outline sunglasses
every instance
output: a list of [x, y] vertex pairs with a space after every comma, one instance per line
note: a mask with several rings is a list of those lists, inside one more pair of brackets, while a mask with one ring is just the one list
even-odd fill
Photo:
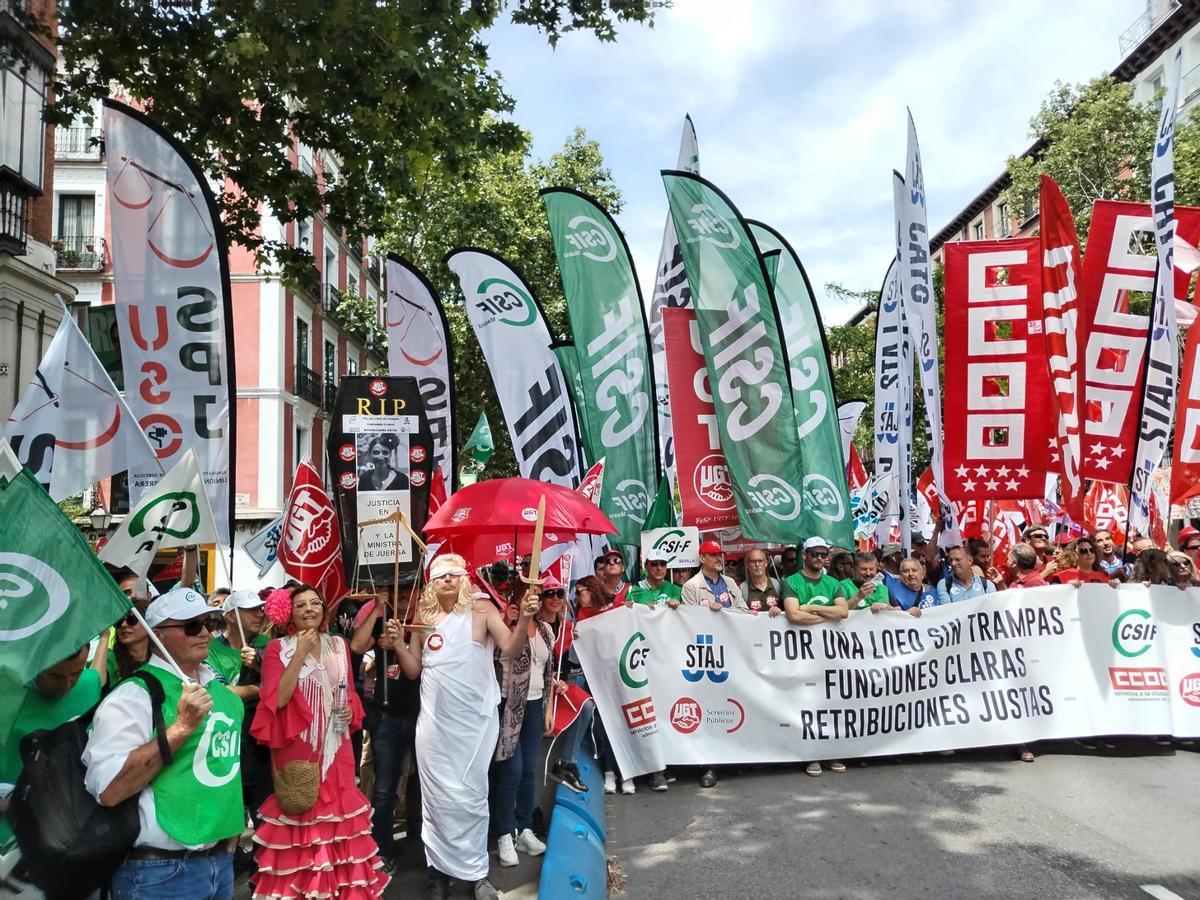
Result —
[[667, 564], [665, 560], [656, 560], [654, 561], [647, 561], [645, 566], [661, 566], [665, 567]]
[[206, 617], [204, 618], [195, 618], [183, 623], [168, 625], [159, 625], [158, 628], [175, 628], [182, 629], [185, 635], [189, 637], [194, 637], [199, 635], [202, 630], [207, 630], [210, 634], [218, 630], [220, 626], [219, 621], [214, 617]]
[[138, 620], [134, 613], [130, 612], [122, 619], [117, 623], [117, 627], [133, 627], [138, 624]]
[[552, 598], [565, 599], [566, 593], [564, 589], [552, 589], [550, 590], [546, 590], [541, 592], [542, 599], [548, 599]]
[[605, 560], [606, 565], [623, 565], [623, 560], [618, 557], [613, 557]]
[[826, 558], [830, 555], [828, 550], [806, 550], [805, 555], [817, 558]]
[[1200, 543], [1193, 543], [1184, 547], [1182, 551], [1189, 553], [1194, 553], [1200, 550]]
[[1029, 535], [1029, 539], [1037, 539], [1048, 540], [1048, 534], [1039, 532], [1040, 533], [1032, 533]]

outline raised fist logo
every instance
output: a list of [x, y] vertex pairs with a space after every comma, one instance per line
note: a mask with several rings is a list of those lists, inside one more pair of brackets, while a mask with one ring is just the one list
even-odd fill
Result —
[[307, 486], [302, 486], [295, 496], [286, 525], [285, 544], [288, 556], [298, 564], [305, 566], [324, 566], [332, 561], [338, 546], [334, 539], [336, 532], [335, 513], [326, 496]]

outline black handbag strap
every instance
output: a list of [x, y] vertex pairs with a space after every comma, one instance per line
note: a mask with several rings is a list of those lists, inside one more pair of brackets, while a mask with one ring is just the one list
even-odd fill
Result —
[[152, 718], [154, 733], [156, 737], [163, 768], [169, 766], [174, 758], [166, 734], [166, 728], [163, 717], [162, 706], [165, 701], [165, 693], [161, 683], [158, 679], [143, 668], [135, 671], [128, 676], [132, 678], [137, 678], [143, 682], [149, 694], [152, 708]]

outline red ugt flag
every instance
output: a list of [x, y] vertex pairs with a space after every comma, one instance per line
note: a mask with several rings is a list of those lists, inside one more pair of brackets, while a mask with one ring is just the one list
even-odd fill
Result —
[[347, 592], [339, 531], [335, 509], [318, 473], [309, 461], [304, 461], [298, 465], [286, 509], [281, 536], [277, 550], [278, 559], [287, 574], [304, 583], [313, 585], [320, 591], [327, 605], [336, 604]]

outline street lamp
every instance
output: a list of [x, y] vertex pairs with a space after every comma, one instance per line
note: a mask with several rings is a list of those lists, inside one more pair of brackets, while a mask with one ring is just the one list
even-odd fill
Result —
[[24, 23], [16, 18], [7, 3], [0, 7], [0, 249], [19, 256], [25, 252], [30, 199], [42, 195], [44, 138], [46, 127], [43, 117], [46, 100], [46, 86], [54, 63], [52, 54], [35, 39]]
[[90, 521], [94, 530], [100, 532], [106, 532], [111, 521], [111, 515], [102, 503], [98, 503], [89, 514]]

